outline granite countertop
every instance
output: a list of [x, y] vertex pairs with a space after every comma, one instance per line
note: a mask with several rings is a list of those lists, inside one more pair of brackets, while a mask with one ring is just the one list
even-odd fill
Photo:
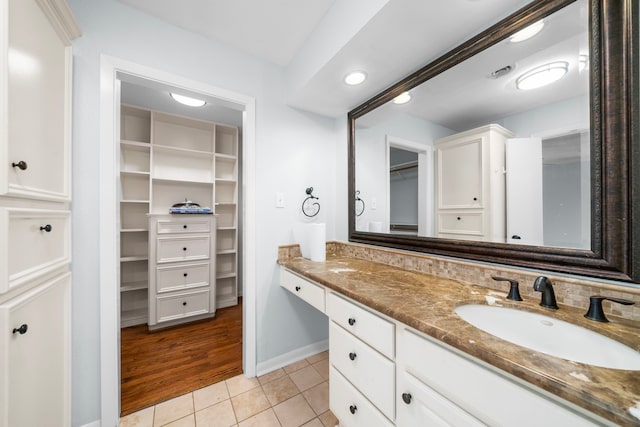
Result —
[[550, 310], [539, 306], [540, 300], [524, 297], [526, 301], [514, 302], [506, 299], [509, 284], [505, 283], [504, 292], [373, 262], [328, 254], [326, 262], [313, 262], [300, 257], [279, 260], [280, 265], [310, 279], [477, 358], [618, 424], [640, 426], [640, 372], [602, 368], [557, 358], [510, 343], [483, 331], [466, 322], [455, 313], [455, 307], [466, 304], [491, 304], [539, 313], [594, 330], [640, 351], [640, 325], [636, 322], [609, 316], [610, 323], [601, 323], [585, 319], [583, 310], [560, 304], [560, 310]]

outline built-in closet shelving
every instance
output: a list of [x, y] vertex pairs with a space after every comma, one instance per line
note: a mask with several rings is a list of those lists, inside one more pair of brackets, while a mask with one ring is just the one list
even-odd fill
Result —
[[148, 214], [167, 214], [170, 206], [185, 199], [213, 209], [217, 217], [216, 243], [216, 307], [221, 308], [237, 304], [238, 226], [238, 129], [232, 126], [199, 120], [123, 105], [121, 109], [120, 181], [121, 327], [146, 323], [148, 316], [148, 265], [149, 243]]

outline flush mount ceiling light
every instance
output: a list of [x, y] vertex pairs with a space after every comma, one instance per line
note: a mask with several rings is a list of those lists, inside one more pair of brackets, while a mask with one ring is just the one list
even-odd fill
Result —
[[562, 61], [554, 62], [537, 67], [521, 75], [516, 81], [516, 88], [523, 90], [529, 90], [545, 86], [559, 80], [567, 74], [568, 70], [568, 62]]
[[529, 26], [519, 31], [511, 36], [509, 40], [513, 43], [521, 42], [530, 38], [534, 36], [541, 31], [544, 26], [544, 21], [540, 20]]
[[205, 105], [207, 103], [203, 100], [202, 100], [186, 96], [173, 93], [170, 93], [171, 98], [180, 103], [191, 107], [201, 107]]
[[360, 71], [355, 71], [348, 73], [344, 78], [344, 82], [348, 85], [358, 85], [362, 83], [366, 80], [367, 76], [366, 72]]
[[411, 100], [411, 96], [409, 92], [404, 92], [397, 96], [393, 99], [393, 103], [400, 105], [400, 104], [404, 104], [410, 101]]

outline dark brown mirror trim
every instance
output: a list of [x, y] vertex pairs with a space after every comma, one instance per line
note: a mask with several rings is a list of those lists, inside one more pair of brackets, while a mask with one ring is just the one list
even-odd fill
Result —
[[540, 0], [532, 3], [357, 107], [348, 114], [348, 195], [349, 241], [447, 256], [624, 281], [640, 281], [640, 229], [640, 192], [640, 157], [638, 121], [638, 41], [633, 37], [638, 30], [638, 11], [633, 0], [608, 1], [590, 0], [591, 122], [592, 162], [592, 250], [582, 250], [476, 242], [360, 232], [355, 229], [355, 119], [393, 99], [397, 95], [435, 76], [505, 38], [517, 29], [544, 17], [569, 4], [575, 0]]

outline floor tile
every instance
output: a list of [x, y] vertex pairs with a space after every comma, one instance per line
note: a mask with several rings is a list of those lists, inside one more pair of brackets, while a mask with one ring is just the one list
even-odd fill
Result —
[[323, 414], [325, 412], [329, 409], [329, 385], [328, 380], [303, 392], [304, 397], [317, 415]]
[[208, 407], [195, 413], [196, 423], [197, 427], [226, 427], [235, 425], [237, 421], [235, 417], [234, 411], [230, 400], [226, 400]]
[[280, 403], [294, 396], [300, 392], [289, 376], [285, 376], [264, 385], [262, 388], [272, 407], [273, 406]]
[[279, 427], [281, 426], [272, 408], [268, 409], [239, 423], [238, 427]]
[[254, 388], [259, 387], [260, 384], [256, 378], [248, 378], [241, 374], [237, 376], [230, 379], [226, 380], [226, 384], [228, 388], [229, 394], [232, 397], [238, 395]]
[[204, 408], [218, 403], [229, 398], [229, 393], [226, 385], [224, 381], [193, 391], [194, 406], [196, 412]]
[[154, 413], [155, 408], [153, 406], [148, 408], [141, 410], [126, 416], [120, 419], [119, 427], [153, 427]]
[[325, 351], [309, 357], [306, 360], [311, 364], [313, 364], [319, 361], [326, 359], [328, 359], [329, 355], [328, 349], [327, 351]]
[[263, 411], [271, 406], [267, 398], [262, 389], [259, 387], [233, 397], [232, 396], [231, 400], [236, 417], [239, 422], [244, 420]]
[[180, 419], [165, 425], [165, 426], [162, 427], [196, 427], [194, 414], [191, 414], [186, 417]]
[[335, 416], [331, 411], [327, 411], [318, 417], [325, 427], [334, 427], [338, 425], [338, 420]]
[[273, 408], [282, 426], [283, 427], [298, 427], [315, 417], [313, 410], [308, 404], [302, 395], [298, 395], [274, 407]]
[[324, 381], [324, 380], [317, 371], [310, 365], [305, 368], [296, 371], [290, 374], [291, 379], [296, 385], [300, 391], [306, 390]]
[[315, 363], [312, 365], [320, 375], [323, 379], [328, 380], [329, 378], [329, 359], [325, 359]]
[[193, 401], [192, 392], [161, 403], [155, 406], [154, 426], [161, 426], [184, 417], [194, 412], [193, 405]]
[[284, 369], [278, 369], [276, 370], [258, 377], [258, 379], [261, 385], [262, 385], [286, 375]]
[[315, 418], [310, 421], [304, 424], [302, 427], [323, 427], [323, 425], [321, 421], [317, 418]]
[[290, 374], [309, 365], [308, 361], [306, 359], [302, 359], [302, 360], [295, 362], [284, 367], [283, 370], [288, 374]]

